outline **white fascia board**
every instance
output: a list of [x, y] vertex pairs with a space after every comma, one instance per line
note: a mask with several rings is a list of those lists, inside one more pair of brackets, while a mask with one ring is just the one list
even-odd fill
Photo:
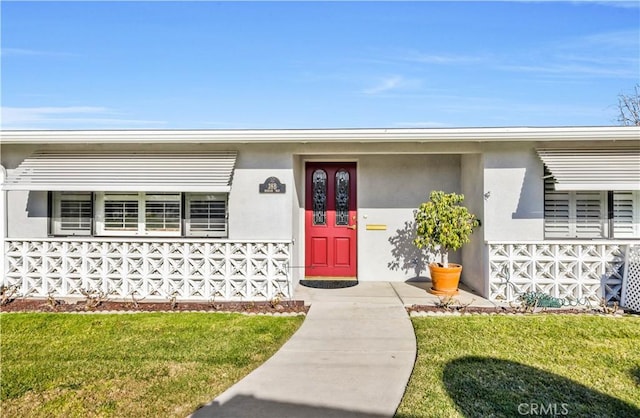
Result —
[[350, 142], [370, 143], [383, 142], [413, 142], [418, 143], [441, 142], [493, 142], [548, 141], [640, 141], [640, 127], [615, 126], [611, 127], [495, 128], [435, 128], [413, 129], [404, 128], [382, 129], [311, 129], [259, 130], [116, 130], [74, 131], [70, 130], [38, 131], [0, 131], [0, 142], [4, 144], [79, 144], [112, 143], [203, 143], [230, 144], [255, 143], [317, 143]]
[[195, 185], [191, 184], [186, 186], [182, 184], [178, 185], [140, 185], [122, 184], [124, 185], [112, 184], [97, 185], [89, 184], [85, 185], [81, 184], [68, 184], [52, 183], [50, 184], [33, 184], [3, 185], [1, 191], [53, 191], [84, 192], [88, 191], [101, 192], [180, 192], [203, 193], [228, 193], [232, 190], [230, 186], [215, 186]]

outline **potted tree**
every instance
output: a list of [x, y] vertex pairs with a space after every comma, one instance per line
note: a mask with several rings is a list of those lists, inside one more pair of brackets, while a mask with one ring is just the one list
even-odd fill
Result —
[[449, 252], [458, 250], [466, 243], [470, 242], [470, 236], [474, 229], [481, 224], [476, 216], [470, 213], [466, 207], [459, 205], [464, 199], [464, 195], [453, 193], [448, 194], [442, 191], [431, 191], [429, 201], [422, 203], [414, 215], [416, 223], [416, 237], [413, 243], [420, 249], [425, 248], [441, 255], [441, 263], [431, 262], [429, 268], [432, 281], [431, 293], [442, 296], [451, 296], [458, 293], [458, 285], [462, 269], [461, 265], [448, 262]]

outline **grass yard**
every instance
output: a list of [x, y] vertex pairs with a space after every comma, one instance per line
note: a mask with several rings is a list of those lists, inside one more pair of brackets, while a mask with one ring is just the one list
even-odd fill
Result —
[[397, 413], [396, 417], [478, 417], [551, 416], [608, 417], [640, 417], [640, 318], [629, 317], [621, 318], [573, 315], [533, 315], [529, 316], [488, 316], [424, 317], [412, 318], [418, 342], [417, 361], [406, 392]]
[[97, 314], [76, 315], [44, 313], [0, 315], [1, 361], [0, 410], [5, 417], [79, 417], [103, 416], [130, 417], [186, 416], [200, 404], [208, 402], [271, 356], [298, 329], [304, 317], [247, 316], [235, 314], [182, 313]]

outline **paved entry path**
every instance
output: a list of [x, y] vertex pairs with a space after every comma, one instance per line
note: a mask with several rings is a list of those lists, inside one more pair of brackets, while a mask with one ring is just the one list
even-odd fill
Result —
[[303, 299], [312, 306], [302, 326], [273, 357], [218, 397], [210, 404], [194, 412], [193, 417], [278, 417], [323, 418], [392, 417], [401, 399], [412, 370], [416, 354], [416, 344], [412, 325], [400, 298], [389, 282], [361, 283], [354, 287], [343, 289], [322, 289], [296, 288], [295, 299]]

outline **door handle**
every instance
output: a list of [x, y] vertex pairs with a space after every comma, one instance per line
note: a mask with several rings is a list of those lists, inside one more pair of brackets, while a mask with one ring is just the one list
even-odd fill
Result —
[[349, 225], [348, 228], [354, 230], [358, 229], [357, 228], [357, 224], [353, 224], [355, 225]]

